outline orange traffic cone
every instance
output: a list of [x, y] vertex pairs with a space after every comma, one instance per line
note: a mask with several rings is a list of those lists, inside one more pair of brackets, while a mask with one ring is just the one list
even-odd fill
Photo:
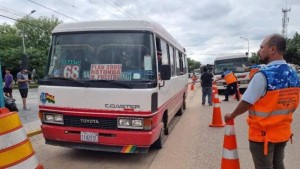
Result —
[[5, 108], [0, 108], [0, 160], [0, 169], [9, 168], [13, 168], [18, 169], [16, 168], [44, 169], [43, 165], [39, 163], [36, 157], [32, 146], [30, 141], [27, 137], [25, 130], [21, 123], [19, 116], [17, 112], [9, 112], [9, 110]]
[[237, 145], [235, 133], [234, 124], [234, 120], [232, 119], [226, 122], [224, 139], [223, 148], [223, 152], [221, 165], [221, 169], [240, 169], [239, 157], [238, 156]]
[[215, 98], [215, 94], [218, 94], [218, 91], [216, 83], [213, 83], [212, 88], [212, 98], [214, 99]]
[[222, 118], [220, 106], [220, 102], [215, 103], [214, 101], [213, 111], [212, 124], [208, 125], [211, 127], [224, 127], [224, 123], [222, 122]]
[[194, 84], [192, 82], [190, 90], [192, 90], [193, 92], [194, 88]]
[[213, 103], [220, 103], [220, 101], [218, 91], [217, 89], [213, 89], [213, 98], [212, 96], [213, 100]]

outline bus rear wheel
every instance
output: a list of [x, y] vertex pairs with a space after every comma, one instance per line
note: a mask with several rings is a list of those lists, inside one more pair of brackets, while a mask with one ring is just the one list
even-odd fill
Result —
[[176, 114], [176, 115], [180, 116], [183, 115], [186, 105], [185, 107], [185, 100], [183, 100], [183, 102], [180, 108]]

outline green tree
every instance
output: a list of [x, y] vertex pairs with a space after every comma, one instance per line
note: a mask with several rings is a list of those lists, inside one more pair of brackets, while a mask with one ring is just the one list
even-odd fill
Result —
[[190, 73], [195, 69], [199, 69], [200, 68], [200, 64], [202, 64], [198, 61], [192, 60], [194, 59], [187, 58], [188, 65], [188, 69]]
[[11, 69], [15, 77], [15, 75], [19, 68], [20, 62], [19, 58], [21, 54], [21, 50], [20, 50], [22, 46], [22, 39], [18, 34], [18, 29], [14, 26], [3, 24], [4, 25], [0, 25], [0, 56], [2, 68], [7, 68]]
[[55, 26], [62, 22], [60, 21], [56, 18], [52, 16], [52, 18], [42, 17], [36, 19], [29, 17], [25, 17], [20, 20], [15, 24], [19, 31], [18, 32], [19, 36], [22, 36], [22, 33], [24, 33], [26, 50], [26, 53], [29, 57], [29, 67], [32, 69], [36, 69], [36, 72], [39, 77], [42, 77], [44, 73], [45, 67], [47, 62], [47, 58], [51, 37], [51, 33]]
[[294, 38], [288, 39], [287, 40], [287, 47], [285, 52], [284, 55], [285, 60], [289, 63], [296, 64], [300, 65], [300, 35], [296, 32], [294, 36], [292, 37]]
[[259, 63], [259, 57], [256, 52], [252, 52], [251, 55], [251, 57], [249, 59], [250, 62], [253, 61], [256, 63]]

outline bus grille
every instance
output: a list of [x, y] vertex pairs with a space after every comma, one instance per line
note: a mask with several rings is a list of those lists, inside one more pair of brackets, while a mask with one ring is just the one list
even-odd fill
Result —
[[64, 126], [75, 127], [89, 128], [102, 129], [107, 129], [116, 130], [117, 128], [117, 119], [103, 118], [98, 118], [84, 117], [68, 116], [64, 116]]

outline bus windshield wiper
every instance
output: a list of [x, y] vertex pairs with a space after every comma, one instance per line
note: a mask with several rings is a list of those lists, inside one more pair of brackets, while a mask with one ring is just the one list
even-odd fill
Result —
[[77, 84], [79, 84], [85, 87], [88, 87], [88, 84], [85, 83], [71, 78], [59, 77], [49, 77], [46, 79], [49, 79], [54, 80], [52, 79], [59, 80], [68, 81], [73, 82]]

